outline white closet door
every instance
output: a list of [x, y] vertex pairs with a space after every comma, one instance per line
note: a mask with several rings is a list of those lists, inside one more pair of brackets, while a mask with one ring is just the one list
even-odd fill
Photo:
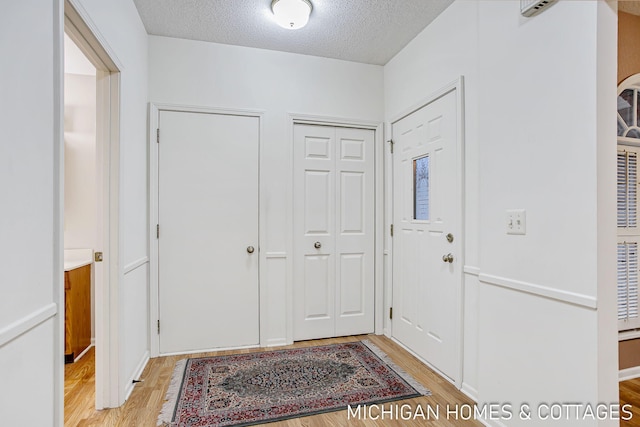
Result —
[[259, 119], [255, 117], [168, 111], [161, 111], [159, 121], [161, 139], [159, 146], [159, 274], [160, 354], [177, 353], [259, 344], [258, 263], [258, 165]]
[[451, 379], [457, 382], [460, 372], [460, 313], [462, 277], [462, 226], [461, 222], [462, 198], [459, 176], [461, 152], [457, 131], [456, 91], [452, 91], [392, 125], [394, 152], [393, 157], [394, 189], [393, 286], [393, 308], [392, 335]]
[[294, 339], [299, 340], [374, 332], [374, 201], [373, 152], [374, 132], [370, 130], [339, 128], [325, 126], [295, 125], [294, 133]]

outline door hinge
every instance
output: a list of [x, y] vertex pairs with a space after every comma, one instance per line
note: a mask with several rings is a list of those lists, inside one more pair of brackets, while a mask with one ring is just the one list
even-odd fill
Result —
[[157, 224], [156, 231], [157, 239], [159, 239], [160, 229], [159, 224]]
[[390, 226], [390, 234], [392, 238], [394, 234], [394, 227], [392, 223]]
[[392, 155], [394, 152], [394, 142], [391, 138], [391, 140], [389, 140], [390, 146], [390, 151]]
[[393, 309], [394, 308], [390, 307], [389, 312], [389, 319], [393, 319]]
[[160, 132], [159, 128], [157, 128], [156, 137], [157, 143], [161, 142], [159, 141], [160, 139]]
[[158, 318], [157, 323], [157, 333], [159, 336], [160, 332], [160, 321]]

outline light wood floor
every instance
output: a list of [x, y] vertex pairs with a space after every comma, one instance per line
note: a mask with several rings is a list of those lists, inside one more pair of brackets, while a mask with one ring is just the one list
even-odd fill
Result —
[[[75, 364], [65, 365], [65, 427], [155, 427], [158, 414], [176, 361], [186, 357], [198, 357], [234, 353], [231, 351], [184, 356], [176, 356], [151, 359], [142, 375], [143, 383], [137, 384], [130, 398], [122, 407], [100, 411], [94, 411], [95, 387], [94, 376], [95, 354], [93, 349]], [[402, 401], [414, 408], [419, 405], [426, 411], [427, 405], [434, 409], [440, 407], [440, 415], [438, 420], [425, 421], [420, 419], [413, 421], [381, 419], [375, 420], [360, 420], [348, 419], [347, 410], [293, 419], [268, 424], [273, 427], [378, 426], [440, 426], [444, 427], [469, 426], [483, 426], [479, 422], [456, 419], [452, 416], [446, 417], [447, 404], [452, 408], [456, 405], [473, 405], [473, 402], [448, 382], [432, 371], [391, 340], [382, 336], [366, 336], [394, 360], [393, 361], [432, 391], [433, 395]], [[295, 343], [292, 347], [301, 347], [359, 340], [363, 336], [308, 341]], [[235, 351], [235, 353], [245, 353], [260, 349]], [[384, 404], [385, 411], [390, 408], [389, 404]]]
[[632, 406], [631, 410], [633, 414], [631, 420], [619, 422], [621, 427], [640, 427], [640, 378], [619, 382], [619, 393], [620, 405], [630, 404]]
[[[95, 391], [94, 371], [95, 359], [94, 349], [91, 349], [79, 362], [65, 366], [65, 427], [154, 427], [175, 362], [187, 356], [177, 356], [151, 359], [142, 376], [145, 381], [137, 385], [130, 398], [121, 408], [98, 411], [94, 411]], [[379, 336], [368, 336], [368, 338], [381, 348], [399, 365], [432, 391], [434, 396], [412, 399], [404, 402], [414, 405], [429, 406], [433, 408], [440, 406], [442, 412], [446, 406], [473, 404], [470, 400], [449, 383], [433, 372], [388, 338]], [[481, 426], [478, 422], [447, 419], [442, 413], [438, 421], [395, 422], [376, 420], [357, 421], [347, 419], [346, 411], [342, 411], [269, 424], [274, 427], [311, 427], [352, 425], [357, 426], [418, 426]], [[621, 422], [620, 427], [640, 427], [640, 378], [620, 383], [620, 405], [632, 404], [633, 419]], [[296, 343], [293, 347], [299, 347], [357, 340], [363, 337], [349, 337], [325, 340], [319, 340]], [[206, 353], [188, 356], [193, 357], [234, 353], [233, 352]], [[255, 349], [238, 351], [242, 352], [259, 351]]]

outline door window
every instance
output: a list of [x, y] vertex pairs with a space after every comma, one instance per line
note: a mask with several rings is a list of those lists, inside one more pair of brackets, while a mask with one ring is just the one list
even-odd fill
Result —
[[414, 190], [414, 220], [429, 220], [430, 212], [429, 169], [429, 156], [427, 155], [413, 160]]

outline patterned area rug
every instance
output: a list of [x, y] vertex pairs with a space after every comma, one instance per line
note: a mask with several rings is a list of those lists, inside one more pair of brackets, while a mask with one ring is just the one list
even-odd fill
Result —
[[185, 359], [177, 363], [167, 394], [167, 400], [158, 419], [158, 425], [176, 427], [245, 426], [345, 409], [349, 405], [381, 403], [424, 395], [430, 395], [429, 391], [393, 364], [381, 350], [367, 341], [312, 347], [201, 358]]

